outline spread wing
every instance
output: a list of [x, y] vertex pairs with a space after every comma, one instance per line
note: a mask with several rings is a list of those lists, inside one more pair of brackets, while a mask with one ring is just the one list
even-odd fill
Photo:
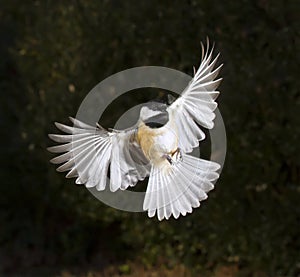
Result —
[[199, 145], [199, 141], [204, 139], [205, 135], [201, 130], [197, 124], [209, 129], [213, 128], [215, 115], [214, 112], [217, 106], [216, 99], [219, 93], [216, 89], [219, 85], [222, 79], [216, 79], [222, 65], [214, 69], [216, 63], [219, 56], [219, 53], [212, 61], [213, 53], [213, 47], [209, 51], [209, 43], [207, 39], [207, 48], [205, 52], [203, 44], [201, 44], [202, 48], [202, 60], [200, 65], [193, 78], [180, 97], [173, 103], [169, 106], [167, 110], [169, 114], [170, 121], [174, 122], [177, 127], [179, 148], [187, 153], [193, 151], [191, 150]]
[[68, 171], [67, 178], [77, 177], [76, 184], [84, 184], [88, 187], [96, 187], [97, 190], [104, 190], [106, 186], [108, 173], [110, 176], [110, 190], [115, 191], [118, 189], [125, 189], [136, 184], [138, 180], [142, 180], [149, 175], [149, 165], [139, 146], [135, 141], [135, 129], [124, 131], [116, 131], [108, 132], [99, 125], [93, 127], [73, 118], [69, 118], [73, 122], [73, 127], [65, 125], [59, 123], [55, 123], [57, 128], [66, 133], [62, 135], [58, 134], [50, 134], [49, 137], [60, 145], [49, 147], [48, 151], [61, 154], [50, 161], [55, 164], [61, 164], [56, 171], [63, 172]]

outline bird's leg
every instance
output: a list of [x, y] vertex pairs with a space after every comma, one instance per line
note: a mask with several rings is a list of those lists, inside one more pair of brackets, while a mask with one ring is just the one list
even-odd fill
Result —
[[178, 161], [176, 162], [181, 161], [182, 161], [182, 154], [180, 148], [177, 148], [172, 154], [172, 156], [173, 160]]
[[171, 166], [173, 164], [173, 160], [170, 155], [166, 154], [162, 156], [170, 163]]
[[172, 165], [174, 163], [179, 162], [177, 161], [182, 161], [182, 155], [180, 149], [181, 148], [177, 148], [175, 151], [171, 152], [169, 153], [171, 154], [165, 154], [163, 157], [167, 159], [168, 162]]

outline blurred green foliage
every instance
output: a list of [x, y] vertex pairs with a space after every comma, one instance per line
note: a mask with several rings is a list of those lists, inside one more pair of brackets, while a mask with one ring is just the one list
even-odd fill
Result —
[[[1, 132], [0, 245], [1, 269], [7, 272], [43, 265], [52, 266], [72, 264], [93, 265], [101, 268], [110, 263], [121, 263], [121, 271], [129, 271], [122, 263], [127, 260], [139, 260], [149, 267], [163, 262], [168, 267], [183, 263], [196, 271], [211, 270], [221, 264], [234, 264], [250, 272], [261, 270], [272, 276], [295, 276], [300, 273], [300, 241], [299, 237], [300, 217], [300, 146], [299, 43], [298, 2], [281, 0], [227, 1], [206, 0], [196, 1], [49, 1], [15, 1], [2, 1], [0, 13], [1, 39], [0, 87], [1, 91], [0, 127]], [[115, 210], [100, 203], [83, 187], [77, 187], [74, 182], [57, 173], [49, 161], [52, 156], [45, 150], [51, 143], [46, 134], [56, 131], [53, 125], [54, 121], [65, 121], [69, 115], [75, 115], [80, 103], [93, 86], [113, 73], [136, 66], [155, 65], [170, 67], [192, 74], [192, 66], [200, 63], [200, 41], [207, 37], [216, 42], [216, 50], [221, 52], [221, 61], [225, 64], [221, 74], [224, 80], [220, 88], [219, 107], [227, 127], [228, 149], [225, 167], [216, 188], [202, 207], [187, 217], [161, 222], [147, 218], [146, 214], [134, 214]], [[118, 109], [122, 110], [143, 99], [136, 99], [130, 96], [120, 102]], [[113, 124], [115, 119], [108, 116], [103, 118], [104, 126]]]

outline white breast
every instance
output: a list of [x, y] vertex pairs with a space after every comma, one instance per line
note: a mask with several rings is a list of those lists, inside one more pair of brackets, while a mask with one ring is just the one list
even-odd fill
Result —
[[161, 134], [156, 137], [155, 138], [155, 148], [163, 154], [166, 154], [173, 151], [177, 149], [178, 145], [178, 140], [176, 132], [172, 129], [163, 127], [164, 130], [163, 130]]

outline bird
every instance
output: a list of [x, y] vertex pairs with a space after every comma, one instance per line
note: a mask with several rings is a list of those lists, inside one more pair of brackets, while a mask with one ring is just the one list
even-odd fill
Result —
[[206, 47], [201, 43], [202, 53], [200, 65], [197, 70], [194, 69], [194, 76], [178, 98], [171, 103], [162, 103], [155, 101], [150, 101], [142, 106], [137, 123], [132, 127], [125, 130], [106, 129], [97, 123], [92, 126], [72, 117], [68, 117], [74, 126], [70, 126], [55, 122], [56, 127], [66, 134], [49, 134], [49, 138], [60, 145], [48, 147], [49, 151], [59, 155], [51, 159], [51, 163], [62, 164], [57, 168], [58, 172], [68, 172], [66, 178], [76, 177], [75, 184], [83, 184], [88, 188], [94, 187], [101, 192], [108, 186], [111, 191], [124, 190], [134, 186], [139, 182], [149, 177], [142, 210], [147, 211], [149, 217], [157, 216], [159, 221], [173, 217], [177, 220], [181, 215], [185, 216], [200, 206], [200, 202], [208, 198], [207, 193], [214, 188], [214, 184], [219, 177], [220, 164], [190, 154], [194, 148], [199, 147], [199, 142], [205, 139], [205, 134], [201, 128], [211, 129], [214, 127], [215, 111], [218, 105], [216, 100], [220, 92], [217, 90], [222, 78], [217, 78], [222, 65], [215, 67], [220, 54], [213, 56], [214, 44], [211, 48], [207, 39]]

